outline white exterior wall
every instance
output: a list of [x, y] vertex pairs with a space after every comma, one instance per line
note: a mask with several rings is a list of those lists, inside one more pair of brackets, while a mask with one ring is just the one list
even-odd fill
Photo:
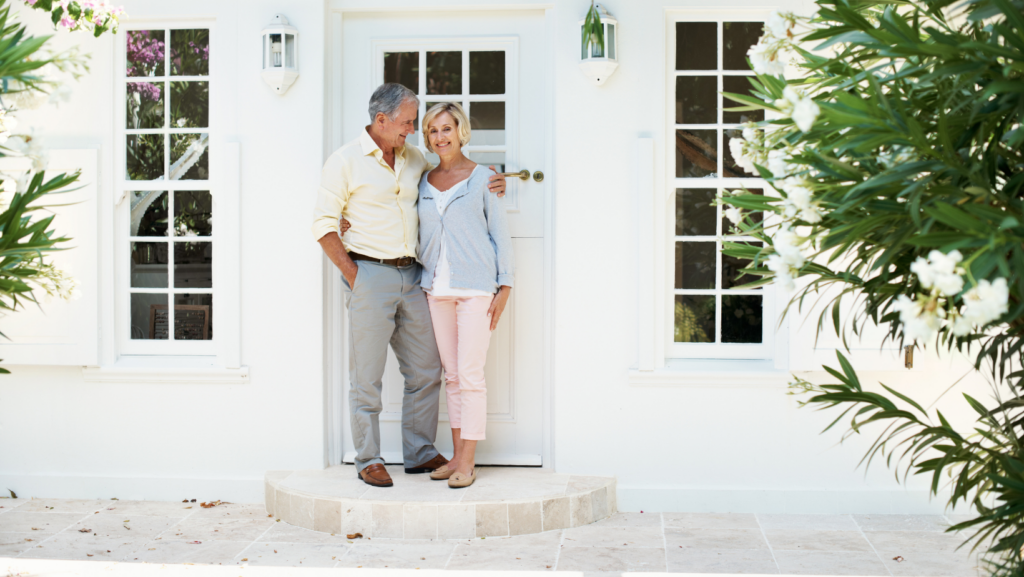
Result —
[[[630, 377], [639, 360], [642, 288], [651, 284], [638, 267], [639, 256], [653, 247], [639, 242], [648, 221], [638, 195], [667, 193], [666, 8], [706, 7], [706, 3], [653, 0], [609, 0], [603, 4], [619, 20], [620, 69], [600, 88], [578, 71], [578, 22], [587, 7], [582, 0], [559, 0], [550, 3], [465, 0], [444, 5], [546, 7], [552, 62], [522, 64], [550, 77], [554, 86], [554, 164], [541, 169], [552, 179], [553, 208], [551, 332], [551, 463], [559, 472], [618, 476], [620, 509], [785, 512], [914, 512], [942, 510], [941, 501], [928, 503], [926, 479], [914, 479], [905, 491], [882, 465], [865, 474], [856, 467], [869, 438], [838, 446], [839, 431], [817, 434], [836, 415], [799, 410], [772, 368], [786, 370], [791, 355], [784, 346], [797, 325], [784, 325], [778, 359], [750, 377], [737, 376], [732, 360], [702, 363], [706, 379], [670, 371], [658, 387]], [[133, 17], [216, 16], [224, 88], [221, 125], [225, 140], [241, 143], [242, 364], [250, 368], [250, 382], [240, 385], [87, 384], [78, 368], [13, 367], [16, 373], [0, 380], [0, 483], [26, 496], [220, 499], [257, 502], [262, 499], [260, 479], [267, 470], [323, 467], [325, 460], [325, 400], [323, 332], [323, 258], [308, 232], [320, 167], [325, 154], [325, 55], [330, 46], [325, 2], [124, 0]], [[35, 116], [53, 148], [100, 147], [102, 186], [110, 187], [113, 112], [113, 42], [125, 39], [123, 33], [113, 38], [59, 35], [59, 43], [79, 42], [93, 53], [92, 74], [76, 86], [72, 103]], [[300, 77], [284, 96], [273, 95], [259, 77], [259, 30], [281, 11], [300, 30]], [[926, 404], [949, 386], [951, 372], [921, 359], [918, 369], [874, 375]], [[638, 191], [634, 149], [638, 138], [654, 139], [654, 191]], [[938, 404], [953, 421], [969, 423], [972, 415], [958, 395], [950, 394]], [[344, 7], [425, 7], [423, 0], [346, 0]], [[979, 378], [970, 388], [987, 399]], [[39, 17], [37, 31], [48, 29]]]

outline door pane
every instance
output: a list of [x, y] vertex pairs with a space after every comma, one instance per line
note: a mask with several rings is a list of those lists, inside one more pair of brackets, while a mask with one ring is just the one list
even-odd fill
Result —
[[136, 30], [126, 32], [126, 57], [127, 63], [126, 76], [131, 77], [151, 77], [164, 75], [165, 49], [165, 33], [162, 29], [158, 31]]
[[174, 242], [174, 288], [212, 288], [212, 242]]
[[693, 130], [685, 129], [676, 131], [676, 178], [690, 178], [717, 177], [717, 130]]
[[167, 263], [168, 247], [166, 242], [133, 242], [131, 246], [131, 288], [168, 288], [168, 268]]
[[674, 326], [674, 342], [711, 343], [715, 342], [715, 297], [711, 295], [675, 295]]
[[209, 180], [209, 134], [171, 134], [172, 151], [171, 162], [171, 180]]
[[[760, 223], [763, 217], [763, 213], [759, 212], [746, 212], [746, 220], [749, 222]], [[722, 233], [726, 235], [730, 234], [735, 225], [724, 216], [722, 219]], [[764, 191], [761, 189], [746, 189], [746, 193], [762, 195]], [[744, 193], [742, 189], [737, 189], [734, 192]]]
[[758, 295], [735, 295], [723, 294], [722, 299], [722, 343], [762, 343], [762, 297]]
[[482, 95], [489, 94], [502, 94], [506, 93], [505, 78], [505, 51], [500, 51], [469, 52], [470, 68], [470, 93]]
[[209, 29], [188, 29], [186, 30], [171, 30], [171, 74], [179, 76], [209, 76], [209, 60], [210, 56]]
[[127, 84], [126, 107], [126, 129], [149, 129], [164, 128], [164, 83], [131, 82]]
[[199, 236], [204, 237], [212, 235], [212, 194], [208, 191], [177, 191], [175, 195], [174, 217], [175, 221], [175, 236], [182, 237], [190, 237]]
[[717, 66], [717, 22], [678, 22], [676, 26], [676, 70], [715, 70]]
[[723, 66], [725, 70], [750, 70], [747, 60], [747, 53], [750, 47], [757, 43], [763, 32], [764, 24], [759, 22], [724, 22], [723, 27], [724, 44], [723, 49]]
[[677, 124], [717, 124], [718, 95], [717, 76], [681, 76], [676, 78], [676, 90], [675, 115]]
[[209, 82], [181, 82], [171, 82], [170, 108], [171, 112], [171, 128], [204, 128], [209, 126]]
[[384, 60], [384, 81], [387, 83], [399, 83], [416, 93], [419, 94], [419, 52], [396, 52], [394, 53], [385, 53]]
[[675, 289], [715, 289], [716, 253], [716, 242], [677, 242], [675, 250]]
[[[733, 93], [752, 96], [751, 92], [753, 88], [750, 83], [750, 76], [723, 76], [723, 91]], [[723, 110], [723, 123], [729, 124], [734, 123], [738, 124], [750, 121], [759, 122], [764, 120], [764, 110], [742, 111], [727, 111]], [[741, 104], [723, 97], [723, 108], [729, 108], [742, 106]]]
[[458, 51], [447, 51], [445, 52], [428, 52], [426, 77], [427, 81], [427, 94], [438, 95], [462, 94], [462, 53]]
[[469, 111], [472, 133], [471, 145], [505, 145], [505, 102], [471, 102]]
[[[130, 301], [130, 339], [168, 339], [168, 324], [166, 312], [168, 299], [167, 294], [148, 294], [132, 293]], [[162, 313], [157, 315], [158, 309]]]
[[716, 197], [716, 189], [676, 189], [676, 236], [714, 236], [716, 232], [716, 225], [717, 207], [712, 204]]
[[175, 308], [175, 340], [213, 340], [212, 308], [212, 294], [178, 294], [174, 296]]
[[[761, 277], [755, 275], [745, 274], [740, 276], [741, 269], [752, 267], [752, 261], [729, 256], [723, 253], [722, 256], [722, 266], [721, 285], [723, 289], [728, 289], [740, 286], [744, 284], [756, 281]], [[759, 248], [763, 248], [763, 243], [752, 242], [743, 244]]]
[[127, 135], [126, 140], [126, 177], [130, 180], [156, 180], [164, 175], [164, 136], [160, 134], [145, 134], [143, 135]]
[[168, 201], [166, 192], [156, 191], [136, 191], [130, 193], [131, 203], [129, 236], [166, 236], [168, 232]]

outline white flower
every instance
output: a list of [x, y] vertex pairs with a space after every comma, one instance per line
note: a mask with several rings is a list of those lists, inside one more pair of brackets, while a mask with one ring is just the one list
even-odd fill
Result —
[[799, 129], [804, 132], [808, 132], [813, 126], [815, 120], [820, 113], [820, 108], [811, 98], [805, 98], [795, 104], [791, 116], [793, 120]]
[[957, 249], [946, 254], [934, 249], [929, 254], [927, 260], [919, 256], [910, 266], [910, 269], [918, 278], [924, 288], [938, 290], [940, 294], [947, 296], [953, 296], [959, 293], [963, 288], [963, 278], [964, 270], [956, 265], [964, 259]]
[[33, 170], [38, 171], [42, 171], [46, 169], [48, 162], [48, 152], [43, 146], [41, 139], [33, 130], [28, 134], [11, 135], [4, 146], [9, 150], [18, 153], [33, 160]]
[[900, 320], [904, 327], [904, 336], [913, 341], [927, 341], [933, 337], [941, 325], [939, 317], [933, 312], [924, 309], [919, 301], [912, 300], [905, 295], [899, 295], [894, 306], [895, 310], [899, 313]]
[[725, 217], [733, 223], [738, 224], [742, 221], [743, 215], [741, 209], [735, 207], [731, 207], [724, 211]]
[[755, 71], [759, 74], [765, 74], [773, 76], [780, 76], [784, 74], [785, 66], [784, 52], [780, 42], [775, 41], [766, 34], [754, 45], [748, 51], [748, 56]]
[[781, 256], [777, 254], [772, 254], [766, 260], [766, 266], [775, 273], [774, 277], [776, 282], [781, 288], [787, 292], [792, 292], [795, 288], [794, 278], [792, 274], [791, 267], [784, 262]]
[[981, 280], [978, 285], [966, 292], [963, 299], [965, 304], [961, 314], [964, 321], [973, 325], [984, 326], [996, 320], [1008, 311], [1009, 290], [1006, 278], [1000, 278], [991, 283], [986, 279]]
[[792, 30], [796, 24], [796, 16], [791, 12], [782, 12], [778, 10], [774, 10], [770, 15], [766, 23], [766, 28], [777, 38], [792, 38], [793, 35]]
[[773, 149], [768, 152], [767, 157], [767, 168], [772, 173], [775, 178], [782, 178], [787, 176], [798, 169], [797, 165], [790, 164], [789, 160], [791, 159], [790, 151], [786, 149]]
[[733, 138], [729, 140], [729, 149], [735, 163], [745, 171], [754, 175], [758, 174], [756, 170], [754, 161], [747, 155], [747, 148], [745, 139]]
[[801, 268], [806, 262], [806, 257], [802, 252], [800, 246], [802, 242], [799, 236], [789, 228], [782, 228], [776, 232], [773, 238], [775, 252], [780, 255], [784, 262], [795, 268]]
[[744, 140], [751, 143], [756, 143], [760, 140], [759, 137], [759, 133], [753, 123], [747, 123], [744, 127], [742, 131], [742, 135]]

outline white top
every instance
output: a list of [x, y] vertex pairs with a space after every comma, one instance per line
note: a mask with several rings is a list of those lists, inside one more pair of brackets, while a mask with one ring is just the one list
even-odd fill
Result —
[[[450, 286], [450, 264], [447, 259], [446, 242], [446, 234], [442, 227], [441, 246], [431, 290], [427, 292], [432, 296], [468, 297], [483, 296], [493, 296], [493, 293], [474, 289], [466, 289], [454, 288]], [[468, 178], [457, 183], [444, 192], [439, 190], [427, 181], [427, 184], [434, 193], [434, 198], [439, 214], [443, 217], [444, 212], [451, 198], [461, 187], [466, 186]]]

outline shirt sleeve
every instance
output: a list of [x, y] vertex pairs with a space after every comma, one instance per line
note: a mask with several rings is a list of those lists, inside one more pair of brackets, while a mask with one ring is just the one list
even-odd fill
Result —
[[327, 161], [322, 170], [312, 228], [314, 239], [318, 241], [327, 234], [339, 232], [339, 221], [350, 196], [349, 177], [348, 167], [344, 157], [340, 154], [334, 154]]
[[489, 234], [496, 246], [497, 266], [497, 285], [513, 287], [514, 271], [514, 255], [510, 233], [507, 222], [507, 217], [503, 199], [489, 191], [486, 179], [483, 184], [484, 206]]

